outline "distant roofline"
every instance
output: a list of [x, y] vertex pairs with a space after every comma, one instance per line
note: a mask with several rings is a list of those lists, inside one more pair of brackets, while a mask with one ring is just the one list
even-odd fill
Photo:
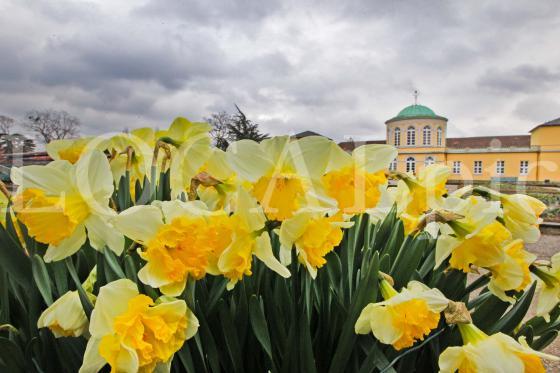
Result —
[[533, 132], [535, 130], [541, 127], [549, 127], [560, 126], [560, 117], [558, 118], [557, 118], [547, 122], [545, 122], [536, 126], [529, 131], [529, 132]]
[[396, 116], [386, 121], [385, 124], [392, 123], [392, 122], [408, 120], [421, 119], [432, 119], [448, 121], [448, 119], [444, 117], [436, 115], [437, 116], [433, 116], [429, 115], [431, 116], [420, 116], [402, 117]]

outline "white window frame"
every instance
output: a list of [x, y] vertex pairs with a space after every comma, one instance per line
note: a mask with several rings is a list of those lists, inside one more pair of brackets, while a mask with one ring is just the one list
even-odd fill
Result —
[[400, 146], [401, 142], [401, 131], [399, 127], [396, 127], [394, 131], [394, 145], [396, 146]]
[[475, 160], [474, 162], [473, 169], [473, 173], [476, 175], [481, 175], [482, 173], [482, 161], [480, 160]]
[[406, 172], [409, 173], [409, 172], [414, 173], [416, 172], [416, 161], [414, 157], [408, 157], [406, 160]]
[[397, 158], [396, 158], [392, 160], [389, 165], [389, 170], [392, 171], [396, 171], [397, 169]]
[[416, 130], [413, 126], [409, 126], [407, 130], [407, 146], [415, 146], [416, 144]]
[[430, 156], [427, 156], [429, 157], [426, 157], [424, 162], [426, 167], [430, 165], [435, 164], [436, 161], [434, 157]]
[[432, 134], [431, 127], [429, 126], [425, 126], [422, 131], [423, 133], [423, 145], [431, 145], [431, 132]]
[[527, 160], [521, 160], [520, 163], [520, 175], [527, 176], [529, 172], [529, 161]]
[[453, 165], [452, 170], [453, 174], [461, 174], [461, 161], [453, 161]]
[[442, 146], [442, 139], [443, 131], [441, 127], [438, 127], [437, 130], [437, 146]]
[[505, 173], [505, 161], [503, 160], [498, 160], [496, 163], [496, 174], [499, 175], [504, 175]]

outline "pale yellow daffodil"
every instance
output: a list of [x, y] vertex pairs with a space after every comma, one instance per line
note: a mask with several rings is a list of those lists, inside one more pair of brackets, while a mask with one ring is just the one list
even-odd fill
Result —
[[113, 193], [113, 181], [106, 156], [98, 151], [91, 151], [82, 155], [77, 163], [73, 165], [67, 161], [54, 161], [45, 166], [32, 165], [12, 169], [11, 179], [18, 187], [13, 207], [19, 221], [27, 227], [28, 234], [39, 242], [49, 245], [44, 257], [47, 262], [61, 260], [77, 252], [89, 237], [90, 246], [101, 251], [106, 246], [119, 255], [124, 247], [124, 237], [113, 229], [107, 219], [117, 214], [109, 206], [109, 201]]
[[524, 250], [524, 244], [522, 240], [518, 239], [507, 244], [503, 249], [506, 255], [503, 262], [488, 268], [491, 273], [490, 282], [488, 286], [489, 290], [501, 300], [513, 303], [515, 299], [504, 292], [509, 291], [521, 291], [531, 284], [531, 277], [529, 267], [536, 259], [536, 255], [530, 253]]
[[230, 279], [230, 288], [245, 274], [249, 274], [253, 253], [272, 269], [281, 272], [285, 275], [287, 270], [273, 257], [267, 233], [258, 231], [264, 227], [264, 215], [252, 215], [251, 209], [246, 209], [238, 214], [229, 215], [223, 210], [211, 211], [200, 201], [183, 202], [179, 200], [162, 202], [158, 201], [148, 206], [136, 206], [126, 210], [114, 219], [115, 226], [126, 236], [144, 246], [139, 255], [148, 262], [138, 273], [139, 280], [151, 286], [158, 288], [165, 294], [175, 296], [181, 294], [189, 277], [193, 279], [200, 279], [208, 273], [215, 275], [222, 274]]
[[319, 136], [313, 136], [298, 140], [292, 140], [286, 135], [265, 140], [260, 143], [249, 140], [237, 141], [229, 146], [226, 153], [228, 162], [237, 175], [241, 183], [247, 184], [250, 191], [257, 199], [263, 208], [265, 213], [269, 219], [281, 221], [290, 217], [299, 209], [308, 205], [332, 204], [336, 202], [327, 199], [320, 192], [320, 178], [323, 174], [327, 164], [330, 151], [334, 143], [326, 138]]
[[447, 166], [434, 164], [428, 166], [420, 171], [416, 177], [409, 175], [401, 176], [401, 180], [398, 181], [397, 186], [392, 192], [394, 200], [396, 201], [398, 214], [404, 225], [404, 230], [405, 234], [409, 234], [416, 230], [426, 212], [440, 208], [444, 203], [444, 195], [447, 194], [446, 184], [450, 171]]
[[85, 153], [88, 149], [88, 145], [92, 138], [86, 137], [87, 138], [65, 139], [53, 140], [46, 145], [46, 150], [49, 156], [54, 160], [64, 160], [68, 161], [73, 164], [77, 162], [83, 153]]
[[496, 219], [500, 213], [499, 202], [486, 201], [483, 197], [471, 196], [464, 199], [449, 196], [445, 201], [444, 208], [462, 218], [439, 225], [441, 234], [436, 244], [435, 267], [439, 267], [447, 257], [451, 256], [450, 266], [468, 273], [472, 264], [481, 267], [489, 267], [502, 263], [505, 259], [504, 245], [512, 241], [511, 233]]
[[37, 328], [43, 328], [47, 327], [51, 330], [55, 337], [67, 337], [71, 336], [76, 337], [87, 334], [88, 325], [89, 323], [85, 313], [82, 307], [79, 295], [77, 291], [69, 291], [63, 295], [47, 308], [40, 316], [37, 322]]
[[343, 229], [352, 226], [353, 222], [348, 222], [340, 221], [327, 215], [330, 211], [324, 209], [314, 208], [300, 209], [291, 217], [283, 221], [279, 231], [279, 235], [281, 246], [281, 257], [284, 263], [289, 263], [291, 260], [291, 250], [295, 249], [299, 261], [306, 266], [312, 278], [316, 278], [317, 269], [322, 267], [326, 262], [325, 256], [341, 243], [343, 236]]
[[537, 316], [543, 316], [547, 322], [550, 320], [549, 314], [552, 310], [560, 301], [560, 253], [555, 253], [550, 260], [550, 267], [539, 267], [539, 270], [542, 271], [546, 281], [539, 282], [538, 293], [537, 308], [536, 312]]
[[322, 178], [322, 185], [327, 195], [337, 201], [337, 206], [342, 214], [351, 215], [363, 213], [375, 208], [381, 199], [383, 190], [387, 188], [387, 180], [385, 172], [389, 164], [395, 157], [397, 152], [395, 147], [387, 145], [370, 144], [357, 147], [350, 155], [337, 146], [333, 146], [329, 156], [329, 162]]
[[91, 337], [87, 344], [80, 373], [92, 373], [100, 371], [106, 364], [110, 365], [112, 372], [134, 373], [140, 371], [169, 371], [171, 359], [187, 340], [197, 333], [199, 322], [183, 300], [163, 297], [155, 301], [149, 297], [138, 292], [137, 285], [128, 279], [121, 279], [101, 287], [90, 321], [89, 330]]
[[472, 324], [458, 324], [463, 340], [464, 346], [449, 347], [439, 356], [439, 367], [441, 373], [494, 372], [508, 373], [513, 372], [546, 372], [541, 359], [558, 360], [558, 357], [538, 352], [530, 348], [522, 337], [519, 342], [509, 336], [502, 333], [493, 334], [489, 336]]
[[450, 301], [437, 289], [432, 289], [417, 281], [412, 281], [399, 293], [385, 280], [381, 280], [381, 291], [385, 300], [381, 302], [368, 304], [362, 311], [355, 325], [355, 333], [360, 334], [367, 334], [372, 333], [381, 343], [390, 344], [397, 350], [412, 346], [416, 341], [421, 340], [438, 326], [440, 314], [447, 306]]

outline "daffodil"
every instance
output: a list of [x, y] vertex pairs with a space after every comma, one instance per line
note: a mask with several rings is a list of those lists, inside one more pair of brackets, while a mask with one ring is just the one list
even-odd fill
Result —
[[290, 271], [285, 267], [274, 257], [268, 232], [264, 229], [266, 218], [262, 209], [244, 188], [239, 188], [233, 201], [235, 208], [235, 212], [229, 217], [233, 228], [233, 232], [230, 245], [219, 255], [217, 266], [219, 272], [229, 279], [227, 288], [232, 289], [238, 281], [242, 279], [243, 275], [251, 275], [251, 270], [252, 256], [254, 255], [260, 260], [269, 268], [285, 278], [290, 277]]
[[77, 291], [69, 291], [60, 297], [41, 314], [37, 322], [37, 328], [49, 328], [56, 337], [67, 337], [71, 336], [76, 337], [83, 335], [87, 333], [88, 325], [88, 320], [82, 307], [79, 295]]
[[249, 140], [237, 141], [229, 146], [226, 153], [228, 162], [239, 178], [240, 182], [247, 184], [253, 196], [257, 198], [268, 218], [272, 220], [282, 221], [292, 216], [298, 209], [311, 204], [318, 205], [322, 203], [323, 197], [318, 191], [320, 186], [320, 178], [326, 168], [329, 154], [334, 143], [324, 137], [314, 136], [295, 141], [286, 136], [282, 136], [265, 140], [260, 143]]
[[192, 178], [196, 175], [201, 166], [209, 159], [212, 154], [211, 145], [209, 134], [210, 127], [207, 123], [191, 122], [185, 118], [180, 117], [175, 119], [160, 141], [168, 142], [173, 145], [172, 149], [172, 160], [170, 166], [170, 184], [172, 196], [175, 197], [179, 195], [183, 192], [189, 190]]
[[325, 256], [341, 243], [343, 236], [343, 228], [347, 228], [351, 226], [352, 222], [337, 221], [334, 217], [327, 216], [327, 210], [323, 209], [301, 209], [291, 217], [283, 221], [280, 228], [279, 234], [281, 245], [281, 253], [285, 263], [291, 259], [291, 251], [293, 247], [296, 251], [299, 261], [305, 265], [309, 272], [312, 278], [316, 278], [317, 269], [322, 267], [326, 262]]
[[88, 148], [88, 144], [92, 139], [88, 137], [84, 138], [70, 139], [64, 139], [54, 140], [50, 142], [46, 146], [46, 150], [49, 156], [54, 160], [64, 160], [68, 161], [73, 164], [74, 164], [78, 161], [82, 154], [86, 152]]
[[440, 208], [444, 203], [444, 195], [447, 194], [446, 183], [450, 173], [449, 168], [445, 166], [433, 164], [428, 166], [420, 171], [417, 177], [409, 175], [401, 175], [401, 180], [398, 181], [397, 186], [393, 192], [394, 199], [397, 204], [399, 216], [404, 225], [405, 234], [409, 234], [417, 229], [422, 219], [429, 210]]
[[522, 337], [518, 342], [509, 336], [502, 333], [493, 334], [489, 336], [472, 324], [457, 324], [465, 345], [461, 346], [448, 347], [439, 357], [439, 367], [441, 373], [493, 372], [546, 372], [541, 359], [559, 360], [555, 356], [544, 354], [530, 348]]
[[181, 348], [185, 341], [194, 336], [198, 329], [198, 321], [184, 301], [163, 297], [155, 301], [149, 297], [138, 292], [137, 285], [128, 279], [121, 279], [101, 287], [90, 321], [89, 331], [91, 336], [87, 344], [82, 365], [80, 369], [81, 373], [99, 372], [107, 363], [111, 368], [111, 372], [138, 372], [169, 371], [171, 361], [175, 353]]
[[12, 169], [11, 179], [18, 187], [14, 200], [14, 207], [18, 220], [26, 226], [29, 235], [39, 242], [49, 245], [44, 257], [46, 262], [61, 260], [77, 252], [89, 237], [90, 246], [101, 251], [106, 246], [118, 254], [122, 252], [124, 244], [124, 237], [114, 230], [107, 219], [116, 214], [108, 205], [113, 192], [113, 181], [106, 156], [98, 151], [91, 151], [81, 156], [77, 163], [73, 165], [67, 161], [54, 161], [45, 166], [32, 165]]
[[149, 179], [151, 169], [153, 149], [151, 142], [154, 132], [151, 128], [139, 128], [126, 133], [119, 133], [110, 135], [104, 138], [100, 137], [92, 141], [90, 145], [100, 150], [108, 152], [110, 156], [109, 159], [113, 178], [117, 184], [127, 170], [130, 172], [131, 184], [138, 180], [142, 181], [146, 175]]
[[500, 213], [499, 202], [486, 201], [483, 197], [471, 196], [464, 199], [448, 196], [443, 207], [462, 218], [440, 224], [441, 235], [437, 242], [435, 260], [437, 269], [445, 259], [450, 256], [450, 266], [468, 273], [472, 264], [481, 267], [489, 267], [502, 263], [505, 259], [504, 245], [512, 241], [511, 233], [496, 219]]
[[[183, 202], [179, 200], [162, 202], [157, 201], [148, 206], [135, 206], [122, 212], [115, 220], [115, 225], [123, 234], [144, 246], [139, 255], [148, 262], [138, 273], [139, 280], [151, 286], [158, 288], [165, 294], [175, 296], [181, 294], [189, 277], [195, 280], [203, 278], [207, 273], [215, 275], [223, 274], [230, 279], [230, 288], [245, 274], [250, 274], [251, 259], [254, 254], [268, 264], [273, 257], [269, 243], [265, 248], [268, 236], [266, 232], [256, 232], [252, 229], [261, 229], [264, 225], [264, 216], [250, 216], [248, 211], [230, 216], [223, 210], [211, 211], [200, 201]], [[274, 269], [278, 269], [279, 263], [269, 264]]]
[[545, 318], [547, 322], [550, 320], [549, 314], [552, 310], [560, 301], [560, 253], [555, 253], [550, 260], [550, 267], [538, 267], [539, 272], [538, 276], [544, 278], [544, 281], [539, 282], [537, 307], [536, 314]]
[[524, 244], [522, 240], [518, 239], [507, 244], [503, 249], [505, 253], [505, 259], [502, 263], [489, 267], [491, 274], [490, 282], [488, 286], [489, 290], [495, 295], [505, 301], [513, 302], [516, 300], [504, 292], [512, 290], [517, 291], [523, 291], [531, 282], [531, 277], [529, 267], [536, 259], [536, 255], [530, 253], [524, 250]]
[[353, 151], [351, 155], [342, 150], [337, 146], [332, 148], [326, 172], [322, 177], [322, 183], [327, 195], [337, 201], [338, 208], [342, 214], [350, 215], [363, 213], [377, 206], [382, 196], [382, 191], [387, 187], [387, 180], [385, 172], [389, 164], [395, 157], [397, 152], [394, 147], [387, 145], [374, 145], [361, 145]]
[[530, 196], [522, 194], [506, 194], [497, 192], [486, 188], [479, 187], [478, 189], [482, 189], [490, 194], [491, 197], [500, 201], [503, 208], [503, 218], [505, 226], [511, 231], [514, 238], [518, 238], [528, 243], [534, 243], [538, 241], [540, 237], [540, 232], [539, 225], [542, 221], [540, 215], [546, 210], [547, 206], [539, 200]]
[[227, 161], [225, 152], [217, 148], [211, 148], [212, 152], [208, 159], [199, 169], [197, 175], [194, 176], [191, 182], [191, 188], [190, 192], [197, 195], [211, 210], [225, 209], [229, 209], [229, 204], [237, 189], [237, 178], [235, 173], [230, 166]]
[[431, 289], [418, 281], [412, 281], [399, 293], [385, 280], [381, 280], [381, 290], [384, 301], [376, 303], [370, 303], [363, 309], [355, 325], [355, 333], [360, 334], [367, 334], [372, 332], [379, 341], [385, 344], [391, 344], [397, 351], [412, 346], [416, 341], [421, 340], [437, 327], [440, 319], [440, 314], [447, 306], [449, 302], [438, 289]]

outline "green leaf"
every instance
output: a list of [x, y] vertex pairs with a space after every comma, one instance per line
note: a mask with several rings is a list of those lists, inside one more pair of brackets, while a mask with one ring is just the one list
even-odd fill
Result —
[[519, 299], [515, 304], [500, 320], [493, 324], [492, 328], [490, 328], [491, 332], [494, 333], [500, 331], [504, 333], [508, 334], [512, 333], [515, 328], [519, 325], [528, 311], [535, 292], [537, 282], [535, 281], [532, 285]]
[[41, 295], [48, 307], [53, 303], [52, 293], [51, 282], [46, 266], [41, 257], [35, 254], [32, 258], [32, 269], [33, 277]]
[[532, 348], [539, 351], [545, 348], [553, 342], [558, 336], [559, 332], [555, 330], [551, 330], [539, 338], [533, 341], [531, 345]]
[[121, 279], [126, 278], [126, 276], [122, 269], [114, 252], [108, 248], [106, 246], [103, 251], [103, 255], [106, 263], [108, 265], [105, 269], [105, 273], [108, 278], [112, 278]]
[[89, 319], [93, 310], [93, 306], [89, 298], [84, 290], [76, 272], [74, 264], [71, 257], [67, 257], [65, 261], [68, 271], [75, 285], [79, 295], [82, 306], [86, 315]]
[[233, 366], [234, 372], [243, 372], [243, 362], [242, 364], [243, 357], [241, 353], [241, 349], [238, 337], [231, 314], [223, 301], [220, 301], [219, 306], [219, 314], [221, 325], [223, 329], [223, 335], [226, 344], [227, 350]]
[[25, 254], [24, 250], [18, 242], [8, 233], [4, 227], [0, 224], [0, 265], [9, 275], [12, 278], [25, 288], [26, 287], [31, 285], [32, 273], [30, 258]]
[[271, 361], [273, 361], [271, 342], [270, 335], [268, 330], [266, 318], [260, 302], [256, 295], [252, 295], [249, 300], [249, 317], [251, 326], [255, 336], [268, 356]]
[[25, 359], [23, 353], [16, 343], [9, 339], [8, 338], [0, 337], [0, 368], [3, 368], [2, 371], [9, 372], [22, 372], [26, 371], [25, 366]]

